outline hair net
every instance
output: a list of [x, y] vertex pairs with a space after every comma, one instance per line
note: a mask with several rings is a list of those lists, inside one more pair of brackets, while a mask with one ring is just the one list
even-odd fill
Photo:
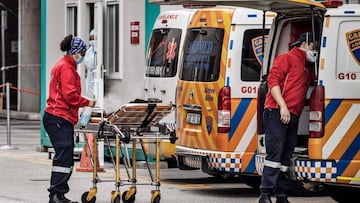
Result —
[[71, 54], [76, 54], [81, 53], [85, 51], [86, 51], [86, 45], [84, 41], [80, 38], [75, 36], [74, 35], [71, 41], [71, 47], [69, 51], [66, 53]]

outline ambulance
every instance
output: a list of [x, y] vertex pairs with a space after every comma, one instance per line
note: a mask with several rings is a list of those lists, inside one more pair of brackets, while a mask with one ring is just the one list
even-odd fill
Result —
[[[175, 92], [179, 69], [178, 64], [180, 63], [183, 44], [188, 24], [196, 8], [177, 8], [179, 9], [162, 11], [157, 18], [154, 24], [147, 51], [146, 58], [146, 63], [144, 79], [143, 97], [147, 100], [167, 102], [170, 103], [175, 104]], [[175, 159], [175, 145], [166, 139], [161, 140], [161, 155], [162, 159]], [[171, 113], [161, 121], [163, 123], [171, 129], [174, 129], [175, 123], [175, 113]], [[151, 145], [146, 145], [145, 152], [152, 157], [154, 157], [155, 149], [155, 145], [149, 144]]]
[[[297, 39], [300, 33], [307, 32], [315, 32], [316, 49], [318, 53], [317, 61], [308, 65], [313, 71], [315, 76], [309, 88], [304, 109], [299, 120], [298, 140], [292, 163], [290, 177], [298, 181], [322, 184], [329, 190], [329, 195], [339, 202], [353, 202], [355, 194], [360, 191], [360, 87], [360, 8], [359, 4], [347, 5], [338, 0], [313, 1], [305, 0], [285, 0], [253, 1], [239, 0], [217, 1], [199, 1], [175, 1], [179, 3], [212, 3], [216, 4], [242, 6], [276, 12], [277, 16], [270, 30], [268, 42], [265, 52], [261, 75], [262, 81], [258, 91], [257, 128], [258, 140], [258, 152], [255, 163], [257, 172], [261, 175], [266, 151], [264, 143], [264, 127], [262, 122], [263, 102], [267, 91], [266, 80], [267, 75], [276, 56], [290, 50], [289, 45]], [[165, 3], [173, 2], [170, 0]]]
[[[176, 143], [176, 152], [179, 169], [200, 169], [204, 172], [217, 176], [228, 177], [234, 174], [245, 173], [255, 173], [255, 153], [257, 148], [256, 137], [256, 89], [259, 84], [262, 59], [262, 52], [267, 40], [268, 29], [275, 14], [263, 16], [264, 12], [258, 10], [234, 7], [214, 7], [199, 10], [194, 13], [187, 30], [183, 51], [183, 56], [180, 67], [179, 79], [176, 89], [176, 133], [179, 138]], [[263, 18], [264, 19], [267, 28], [263, 28]]]

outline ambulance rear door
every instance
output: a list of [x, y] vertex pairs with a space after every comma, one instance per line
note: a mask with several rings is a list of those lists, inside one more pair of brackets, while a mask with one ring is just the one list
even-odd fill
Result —
[[[165, 11], [160, 14], [155, 22], [147, 51], [143, 94], [145, 99], [152, 100], [159, 100], [168, 103], [175, 103], [175, 95], [176, 83], [178, 76], [178, 64], [181, 59], [181, 49], [182, 49], [188, 23], [195, 9], [178, 9], [180, 10], [169, 11]], [[174, 114], [171, 114], [165, 119], [167, 122], [174, 123]]]
[[230, 29], [234, 8], [223, 8], [217, 7], [210, 9], [202, 9], [197, 11], [194, 15], [188, 29], [184, 46], [184, 55], [178, 82], [176, 96], [176, 120], [178, 140], [177, 145], [196, 149], [217, 150], [224, 148], [227, 150], [227, 143], [222, 143], [218, 142], [217, 129], [217, 123], [218, 95], [220, 90], [225, 84], [225, 68]]

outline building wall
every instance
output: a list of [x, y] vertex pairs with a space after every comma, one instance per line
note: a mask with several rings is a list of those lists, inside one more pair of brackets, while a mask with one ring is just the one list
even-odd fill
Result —
[[18, 43], [19, 47], [18, 62], [20, 65], [18, 71], [18, 87], [24, 89], [29, 91], [27, 92], [19, 92], [18, 97], [18, 110], [28, 112], [40, 112], [40, 40], [40, 19], [41, 7], [40, 0], [19, 0], [19, 41]]
[[[143, 0], [134, 0], [130, 2], [126, 1], [122, 4], [123, 7], [120, 12], [120, 17], [121, 23], [120, 30], [121, 34], [120, 39], [120, 67], [122, 70], [122, 77], [119, 79], [115, 79], [105, 78], [105, 85], [104, 106], [107, 111], [117, 110], [120, 106], [142, 96], [143, 81], [145, 66], [145, 1]], [[132, 45], [130, 42], [130, 23], [137, 20], [140, 24], [140, 43], [136, 45]], [[142, 7], [142, 11], [138, 9]], [[133, 10], [139, 10], [136, 12]]]

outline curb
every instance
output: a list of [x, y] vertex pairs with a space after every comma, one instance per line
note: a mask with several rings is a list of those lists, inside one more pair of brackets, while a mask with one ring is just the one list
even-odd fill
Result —
[[[12, 111], [11, 109], [10, 114], [10, 118], [12, 119], [27, 120], [40, 121], [40, 113], [32, 112], [28, 112]], [[5, 110], [0, 110], [0, 118], [7, 118], [7, 111]]]

